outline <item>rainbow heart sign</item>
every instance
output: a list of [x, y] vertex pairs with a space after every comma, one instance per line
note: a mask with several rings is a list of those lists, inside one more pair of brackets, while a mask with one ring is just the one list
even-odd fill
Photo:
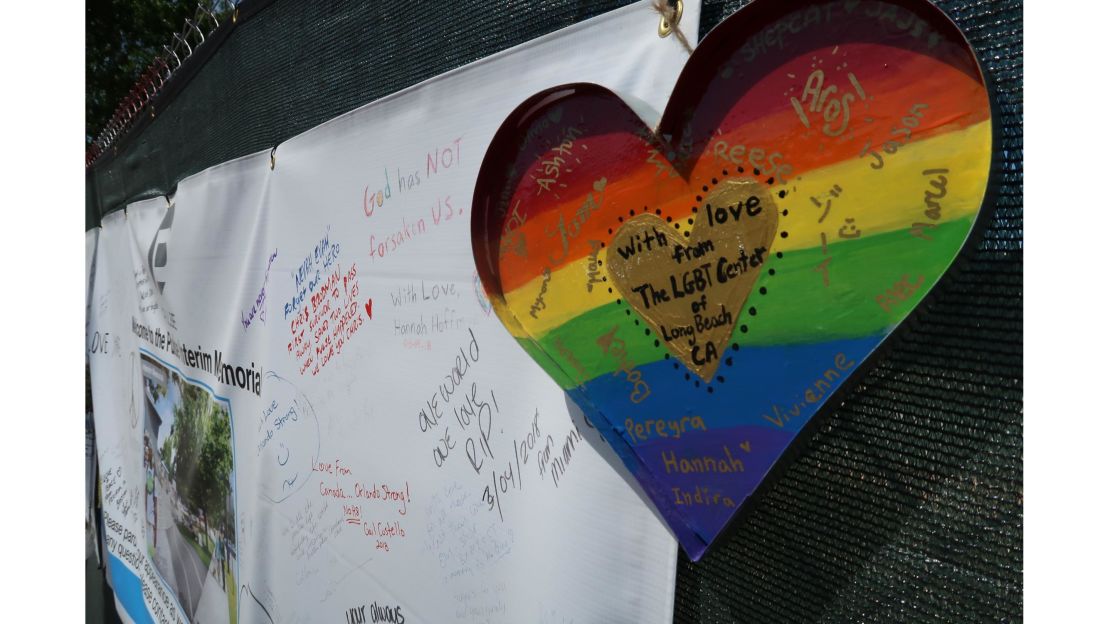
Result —
[[984, 78], [970, 45], [943, 12], [924, 0], [757, 0], [717, 26], [698, 46], [682, 72], [657, 128], [653, 130], [617, 95], [595, 84], [569, 84], [538, 93], [515, 109], [496, 134], [481, 166], [473, 204], [472, 237], [479, 277], [499, 318], [527, 352], [569, 393], [637, 478], [693, 561], [716, 539], [806, 425], [938, 282], [970, 237], [987, 193], [992, 157], [992, 114]]

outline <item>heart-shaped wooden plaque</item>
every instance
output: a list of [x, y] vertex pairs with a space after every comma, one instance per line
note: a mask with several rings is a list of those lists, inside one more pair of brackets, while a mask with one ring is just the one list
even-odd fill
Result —
[[472, 237], [479, 276], [497, 315], [530, 355], [572, 396], [643, 486], [691, 558], [697, 561], [808, 422], [938, 282], [969, 238], [984, 200], [991, 171], [992, 114], [984, 77], [969, 45], [945, 14], [924, 0], [757, 0], [716, 27], [699, 45], [681, 74], [657, 129], [652, 131], [618, 96], [598, 85], [572, 83], [537, 94], [514, 110], [495, 136], [482, 165], [473, 202]]

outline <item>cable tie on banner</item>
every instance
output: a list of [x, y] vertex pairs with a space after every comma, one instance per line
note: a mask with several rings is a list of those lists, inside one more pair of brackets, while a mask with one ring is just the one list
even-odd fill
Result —
[[270, 158], [270, 169], [274, 171], [276, 164], [276, 152], [277, 146], [275, 146], [271, 149]]
[[676, 0], [674, 7], [670, 6], [666, 0], [655, 0], [653, 8], [660, 16], [658, 32], [660, 38], [665, 38], [673, 33], [688, 54], [693, 54], [693, 49], [685, 35], [679, 27], [683, 12], [683, 4], [682, 0]]

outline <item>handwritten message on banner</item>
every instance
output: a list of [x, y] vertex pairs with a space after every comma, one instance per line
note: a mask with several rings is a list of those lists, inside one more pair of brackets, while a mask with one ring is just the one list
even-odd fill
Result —
[[[676, 42], [657, 37], [658, 16], [642, 1], [352, 112], [277, 146], [272, 170], [269, 150], [212, 168], [181, 181], [174, 196], [139, 202], [107, 217], [89, 242], [88, 343], [110, 574], [125, 622], [182, 622], [670, 622], [677, 543], [600, 434], [500, 323], [478, 277], [470, 242], [471, 201], [480, 161], [503, 118], [532, 92], [568, 81], [606, 84], [659, 110], [687, 56]], [[573, 131], [567, 135], [567, 157], [543, 178], [553, 195], [579, 149]], [[691, 435], [706, 423], [689, 419], [637, 431], [643, 435]], [[586, 208], [552, 231], [570, 246], [592, 211]], [[551, 293], [533, 300], [538, 318], [551, 313]], [[698, 3], [690, 2], [683, 21], [688, 30], [698, 25]], [[594, 289], [603, 290], [602, 268], [594, 265]]]

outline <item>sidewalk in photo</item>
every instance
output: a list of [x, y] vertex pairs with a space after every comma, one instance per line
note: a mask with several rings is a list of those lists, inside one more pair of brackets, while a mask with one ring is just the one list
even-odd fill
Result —
[[226, 592], [220, 586], [220, 581], [218, 577], [217, 560], [213, 558], [209, 567], [204, 586], [202, 590], [193, 620], [194, 624], [227, 624], [229, 620], [229, 605]]
[[[157, 502], [158, 517], [158, 525], [156, 533], [155, 566], [164, 578], [171, 588], [177, 587], [178, 583], [173, 566], [170, 544], [171, 539], [170, 531], [177, 532], [174, 509], [169, 496], [160, 495]], [[163, 481], [159, 478], [160, 493], [168, 491]]]

